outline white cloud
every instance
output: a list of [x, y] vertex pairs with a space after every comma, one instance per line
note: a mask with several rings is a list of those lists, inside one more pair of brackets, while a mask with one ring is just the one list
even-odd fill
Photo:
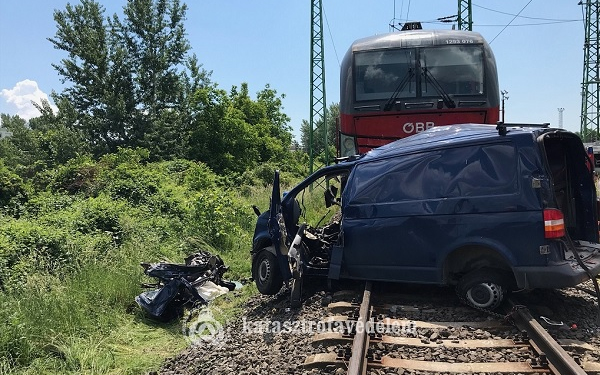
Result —
[[[0, 95], [6, 102], [13, 115], [15, 114], [26, 120], [39, 116], [40, 112], [33, 106], [32, 101], [41, 104], [41, 100], [49, 100], [47, 94], [40, 90], [36, 81], [26, 79], [19, 82], [11, 89], [3, 89], [0, 91]], [[57, 112], [57, 108], [53, 105], [51, 105], [53, 111]]]

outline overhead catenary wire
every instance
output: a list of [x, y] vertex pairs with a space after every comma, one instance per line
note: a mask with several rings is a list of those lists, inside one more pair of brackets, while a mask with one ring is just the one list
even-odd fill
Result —
[[334, 52], [335, 55], [339, 66], [341, 67], [341, 63], [340, 62], [335, 44], [334, 38], [333, 38], [329, 24], [328, 19], [326, 14], [325, 9], [323, 9], [323, 13], [325, 18], [326, 23], [329, 34], [332, 44]]
[[521, 18], [535, 20], [550, 21], [565, 22], [569, 22], [580, 21], [580, 19], [572, 19], [568, 20], [562, 19], [558, 19], [546, 18], [538, 17], [522, 16], [518, 14], [517, 15], [493, 9], [482, 6], [481, 5], [473, 4], [473, 6], [493, 12], [516, 17]]
[[[568, 20], [558, 21], [544, 22], [534, 23], [512, 24], [508, 25], [500, 24], [477, 24], [477, 27], [518, 27], [541, 26], [566, 23], [578, 22], [583, 21], [579, 19], [577, 20]], [[450, 22], [443, 20], [437, 20], [435, 21], [423, 21], [420, 23], [427, 24], [446, 24]]]
[[520, 14], [533, 0], [529, 0], [527, 4], [517, 13], [507, 25], [503, 27], [503, 29], [488, 43], [491, 44], [492, 44], [495, 39], [514, 21]]
[[[396, 26], [396, 21], [401, 21], [403, 8], [404, 8], [404, 0], [403, 0], [401, 5], [400, 14], [398, 18], [396, 16], [396, 0], [394, 0], [393, 5], [393, 17], [389, 24], [390, 30], [389, 29], [390, 32], [394, 30], [399, 31], [401, 30]], [[401, 22], [397, 22], [398, 25], [401, 25]]]
[[585, 15], [584, 6], [583, 2], [580, 2], [582, 15], [582, 23], [584, 31], [585, 33]]

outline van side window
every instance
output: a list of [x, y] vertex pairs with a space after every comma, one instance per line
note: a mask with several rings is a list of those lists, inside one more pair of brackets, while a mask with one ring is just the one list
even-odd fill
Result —
[[358, 165], [355, 171], [355, 183], [349, 197], [352, 204], [379, 203], [429, 199], [511, 194], [518, 190], [516, 152], [513, 145], [509, 143], [477, 145], [402, 156], [396, 158]]

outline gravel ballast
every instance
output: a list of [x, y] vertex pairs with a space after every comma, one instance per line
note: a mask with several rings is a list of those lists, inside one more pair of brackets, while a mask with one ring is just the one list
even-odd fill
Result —
[[[319, 353], [338, 352], [344, 345], [312, 346], [312, 335], [323, 327], [317, 324], [332, 313], [322, 306], [333, 299], [330, 295], [317, 288], [304, 293], [305, 301], [300, 309], [289, 308], [289, 290], [283, 290], [275, 296], [254, 296], [247, 303], [241, 316], [226, 324], [221, 335], [211, 342], [196, 340], [198, 345], [192, 345], [177, 356], [166, 361], [158, 372], [163, 375], [184, 374], [238, 374], [242, 375], [261, 374], [343, 374], [346, 370], [331, 366], [321, 369], [307, 369], [303, 365], [308, 355]], [[584, 361], [600, 361], [600, 337], [597, 323], [598, 309], [595, 298], [578, 289], [571, 288], [562, 290], [540, 290], [529, 292], [517, 293], [511, 296], [529, 307], [534, 317], [544, 316], [554, 321], [564, 322], [563, 326], [549, 326], [548, 331], [557, 338], [578, 340], [592, 345], [594, 350], [574, 352]], [[493, 318], [484, 313], [467, 308], [451, 295], [452, 289], [425, 287], [421, 288], [409, 287], [409, 293], [403, 293], [402, 301], [392, 302], [413, 307], [404, 310], [396, 309], [388, 315], [395, 318], [429, 321], [480, 321]], [[486, 349], [468, 351], [454, 348], [408, 348], [386, 345], [374, 349], [391, 357], [454, 363], [458, 362], [515, 361], [529, 361], [535, 356], [524, 348]], [[484, 339], [514, 336], [515, 330], [507, 330], [508, 333], [466, 328], [440, 330], [430, 329], [417, 331], [412, 337], [434, 341], [439, 338]], [[376, 369], [368, 372], [374, 374], [430, 375], [426, 372], [397, 369]], [[437, 297], [446, 297], [433, 303], [423, 301], [423, 295]], [[414, 301], [406, 300], [412, 295], [416, 296]], [[582, 286], [593, 289], [590, 283]]]

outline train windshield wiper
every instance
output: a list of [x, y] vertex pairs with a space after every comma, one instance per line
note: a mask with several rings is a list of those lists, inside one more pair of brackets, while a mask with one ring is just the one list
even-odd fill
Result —
[[455, 102], [443, 88], [428, 69], [426, 65], [422, 69], [423, 76], [425, 77], [425, 82], [429, 81], [434, 88], [442, 99], [447, 108], [455, 108], [456, 106]]
[[384, 111], [388, 111], [391, 110], [394, 105], [397, 98], [407, 84], [411, 81], [414, 76], [414, 73], [413, 68], [409, 68], [407, 72], [400, 82], [399, 83], [394, 91], [391, 96], [386, 103], [384, 107]]

